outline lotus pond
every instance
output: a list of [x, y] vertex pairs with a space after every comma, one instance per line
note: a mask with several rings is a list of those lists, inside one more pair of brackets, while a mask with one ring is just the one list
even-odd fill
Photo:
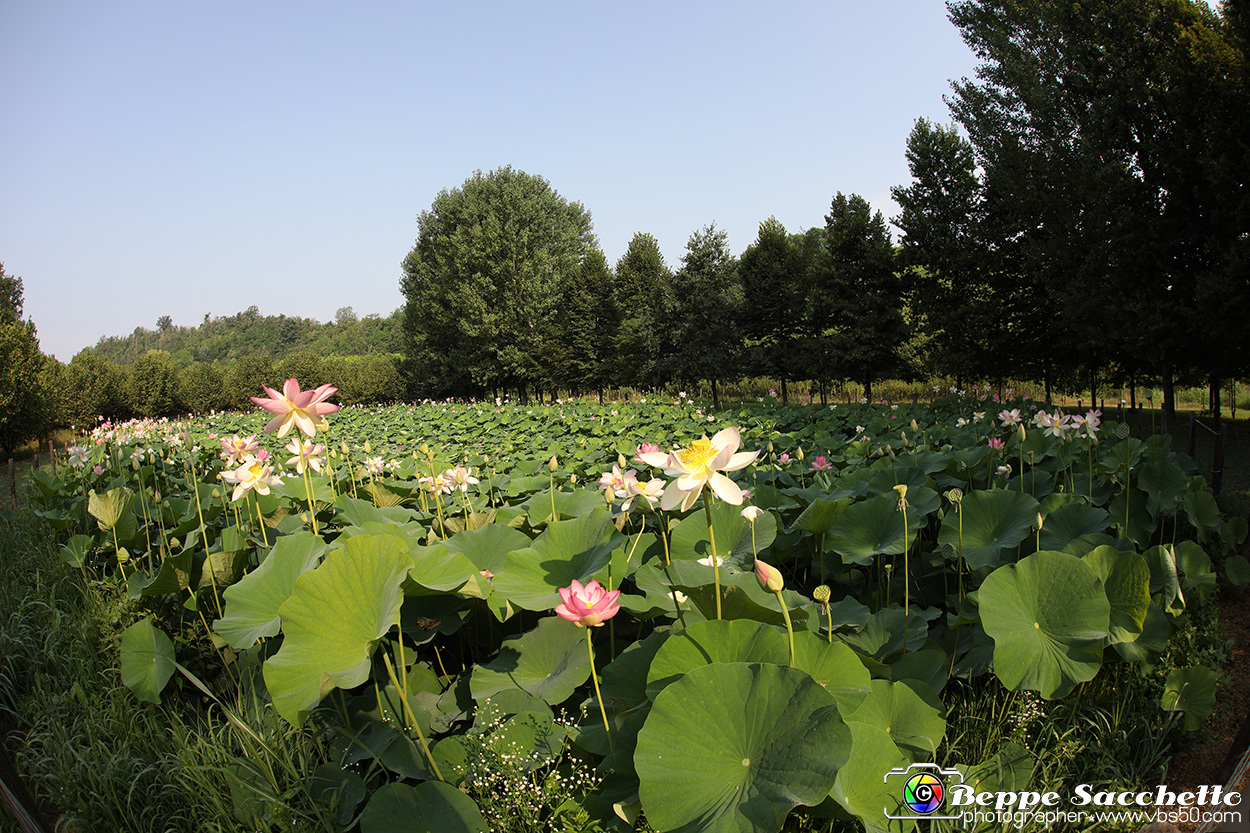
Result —
[[[246, 734], [258, 723], [281, 721], [317, 738], [323, 759], [297, 786], [297, 803], [264, 742], [236, 750], [225, 772], [233, 817], [246, 829], [482, 831], [486, 829], [772, 831], [797, 823], [911, 830], [915, 823], [885, 817], [903, 798], [885, 774], [921, 761], [955, 768], [980, 790], [1021, 788], [1040, 771], [1026, 734], [990, 733], [972, 761], [949, 733], [952, 696], [969, 709], [971, 692], [1013, 692], [1037, 722], [1083, 697], [1143, 678], [1171, 654], [1192, 607], [1215, 587], [1217, 569], [1244, 585], [1250, 564], [1224, 552], [1245, 541], [1245, 522], [1224, 519], [1194, 462], [1159, 436], [1139, 438], [1095, 412], [1068, 416], [1024, 400], [1006, 403], [952, 396], [929, 404], [783, 407], [770, 403], [712, 414], [684, 395], [603, 406], [582, 400], [526, 408], [507, 403], [436, 403], [328, 413], [294, 398], [297, 414], [216, 415], [190, 423], [103, 424], [52, 471], [34, 474], [36, 512], [62, 535], [61, 558], [90, 583], [121, 589], [136, 605], [118, 646], [120, 678], [144, 706], [220, 713]], [[1157, 703], [1176, 731], [1197, 728], [1214, 708], [1215, 671], [1199, 666], [1170, 668]]]

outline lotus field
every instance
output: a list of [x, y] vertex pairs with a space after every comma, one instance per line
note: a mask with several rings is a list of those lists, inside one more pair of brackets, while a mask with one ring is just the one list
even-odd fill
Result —
[[[795, 811], [826, 820], [857, 817], [867, 830], [910, 829], [913, 823], [883, 817], [902, 797], [884, 775], [914, 762], [955, 763], [969, 782], [997, 789], [1004, 755], [1029, 756], [1022, 747], [1000, 748], [982, 760], [947, 760], [947, 699], [955, 686], [985, 685], [1034, 694], [1043, 710], [1118, 664], [1147, 670], [1164, 654], [1188, 603], [1216, 586], [1214, 555], [1244, 540], [1245, 522], [1224, 520], [1196, 464], [1162, 437], [1137, 438], [1096, 411], [1068, 416], [1034, 403], [953, 395], [929, 404], [782, 407], [771, 400], [709, 415], [683, 394], [605, 406], [578, 400], [529, 407], [496, 401], [338, 410], [328, 386], [305, 392], [294, 379], [256, 399], [261, 411], [182, 422], [103, 423], [56, 469], [35, 474], [37, 512], [65, 534], [62, 557], [96, 584], [123, 586], [138, 611], [120, 643], [120, 677], [140, 700], [300, 726], [324, 740], [325, 759], [299, 788], [317, 810], [313, 829], [370, 833], [402, 829], [487, 830], [509, 799], [551, 830], [629, 830], [643, 821], [657, 831], [777, 831]], [[262, 744], [238, 757], [228, 773], [233, 813], [251, 829], [264, 829], [284, 790]], [[1160, 704], [1193, 729], [1213, 709], [1214, 674], [1201, 667], [1172, 671]]]

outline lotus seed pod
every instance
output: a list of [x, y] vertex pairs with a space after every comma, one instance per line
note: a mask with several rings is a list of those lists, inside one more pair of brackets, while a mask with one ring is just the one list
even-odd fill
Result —
[[829, 602], [831, 595], [831, 590], [829, 586], [823, 584], [816, 587], [813, 591], [813, 598], [820, 602], [825, 603]]
[[901, 499], [905, 499], [908, 489], [907, 484], [898, 484], [893, 487], [893, 490], [897, 492], [900, 498]]
[[418, 451], [422, 454], [427, 456], [431, 453], [428, 444], [423, 443], [418, 447]]
[[947, 494], [948, 499], [954, 503], [958, 503], [962, 501], [964, 495], [961, 489], [957, 488], [952, 488]]

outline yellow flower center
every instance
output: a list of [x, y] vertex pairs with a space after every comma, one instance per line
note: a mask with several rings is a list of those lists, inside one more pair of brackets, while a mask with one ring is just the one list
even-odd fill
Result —
[[693, 442], [688, 448], [678, 451], [676, 456], [687, 469], [692, 472], [697, 472], [706, 468], [711, 461], [720, 453], [720, 449], [705, 437]]

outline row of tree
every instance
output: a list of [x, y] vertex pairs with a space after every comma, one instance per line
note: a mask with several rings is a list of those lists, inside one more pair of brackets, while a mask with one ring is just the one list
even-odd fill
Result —
[[832, 383], [911, 375], [976, 379], [1029, 378], [1070, 388], [1158, 379], [1170, 410], [1173, 380], [1197, 373], [1218, 392], [1220, 379], [1243, 374], [1247, 365], [1250, 225], [1250, 106], [1246, 18], [1243, 0], [1227, 0], [1219, 14], [1195, 0], [951, 0], [950, 17], [981, 62], [976, 79], [956, 82], [948, 102], [957, 127], [918, 121], [906, 145], [912, 183], [893, 189], [902, 237], [894, 247], [883, 217], [858, 196], [836, 194], [822, 226], [791, 235], [774, 218], [761, 223], [758, 239], [737, 258], [728, 251], [725, 234], [711, 225], [693, 234], [677, 269], [667, 267], [652, 236], [638, 233], [613, 269], [597, 247], [589, 211], [557, 194], [545, 180], [507, 167], [471, 177], [460, 188], [443, 191], [418, 219], [418, 239], [403, 265], [404, 331], [410, 394], [435, 396], [497, 393], [712, 382], [749, 374]]
[[168, 314], [158, 318], [155, 329], [138, 327], [128, 336], [103, 336], [94, 347], [101, 357], [119, 365], [130, 365], [154, 350], [167, 352], [180, 367], [195, 363], [219, 363], [250, 356], [266, 356], [277, 362], [294, 353], [312, 353], [323, 356], [358, 356], [399, 353], [402, 348], [402, 314], [398, 309], [385, 318], [375, 313], [360, 318], [350, 306], [338, 309], [334, 321], [322, 324], [316, 320], [282, 315], [262, 315], [255, 305], [234, 315], [213, 317], [208, 313], [196, 327], [175, 325]]

